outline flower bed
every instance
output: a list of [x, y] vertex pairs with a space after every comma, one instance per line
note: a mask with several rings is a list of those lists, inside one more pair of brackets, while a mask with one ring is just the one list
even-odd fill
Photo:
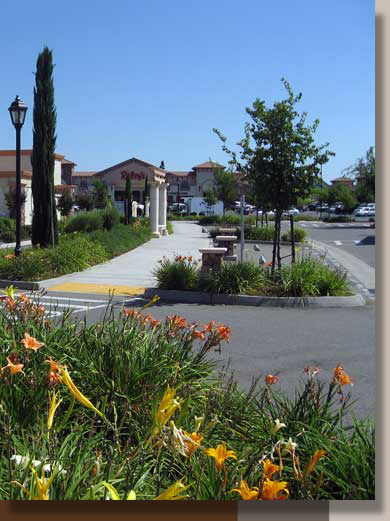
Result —
[[319, 367], [305, 367], [303, 374], [304, 381], [292, 400], [276, 391], [280, 376], [276, 373], [262, 376], [247, 393], [240, 391], [233, 379], [223, 379], [214, 374], [215, 363], [208, 356], [211, 351], [221, 352], [223, 342], [230, 340], [230, 327], [211, 321], [205, 325], [189, 322], [181, 316], [169, 316], [163, 321], [156, 320], [144, 309], [125, 309], [117, 320], [108, 315], [103, 322], [91, 325], [65, 318], [57, 325], [46, 320], [43, 307], [22, 294], [17, 297], [9, 287], [3, 299], [4, 309], [0, 311], [0, 356], [2, 365], [0, 383], [0, 499], [91, 500], [110, 499], [279, 500], [375, 499], [375, 430], [371, 422], [356, 422], [350, 430], [343, 429], [342, 419], [349, 403], [351, 378], [341, 365], [335, 368], [332, 381], [325, 384], [318, 380]]
[[189, 257], [178, 256], [173, 260], [164, 257], [160, 262], [160, 266], [154, 272], [159, 289], [170, 290], [176, 290], [203, 291], [211, 293], [236, 295], [240, 294], [285, 297], [347, 296], [352, 294], [349, 289], [346, 279], [346, 274], [336, 269], [331, 269], [320, 259], [308, 257], [297, 260], [294, 264], [285, 266], [273, 274], [269, 265], [261, 266], [248, 262], [228, 262], [223, 264], [221, 270], [203, 274], [200, 270], [198, 262]]

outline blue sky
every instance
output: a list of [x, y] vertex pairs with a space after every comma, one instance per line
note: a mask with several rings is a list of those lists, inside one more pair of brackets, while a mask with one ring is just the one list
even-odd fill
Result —
[[46, 0], [13, 2], [2, 0], [0, 41], [2, 70], [0, 92], [0, 149], [15, 148], [15, 134], [7, 109], [17, 93], [30, 108], [22, 132], [22, 148], [31, 148], [34, 76], [37, 56], [46, 44], [53, 52], [55, 93], [57, 113], [57, 151], [78, 164], [76, 170], [100, 170], [134, 156], [158, 166], [163, 159], [168, 170], [188, 170], [197, 164], [211, 159], [226, 165], [228, 159], [212, 129], [217, 126], [228, 139], [228, 144], [233, 145], [243, 137], [244, 124], [249, 118], [244, 109], [259, 97], [269, 106], [287, 96], [280, 78], [287, 78], [295, 93], [302, 92], [302, 99], [296, 109], [308, 112], [308, 121], [321, 120], [315, 137], [318, 144], [329, 142], [336, 155], [323, 168], [324, 180], [337, 177], [375, 144], [375, 0], [275, 0], [271, 2], [259, 0], [133, 1], [69, 0], [60, 3]]

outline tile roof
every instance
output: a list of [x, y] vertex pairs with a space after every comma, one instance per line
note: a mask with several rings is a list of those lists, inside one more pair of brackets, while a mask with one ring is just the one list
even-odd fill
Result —
[[138, 162], [139, 163], [144, 166], [151, 168], [165, 174], [166, 172], [167, 171], [156, 166], [146, 162], [134, 157], [133, 157], [129, 159], [102, 170], [98, 172], [96, 172], [100, 175], [102, 175], [108, 172], [117, 168], [125, 165], [132, 161]]
[[202, 163], [193, 167], [195, 169], [208, 168], [206, 169], [215, 168], [224, 168], [224, 166], [215, 162], [208, 161], [203, 163]]
[[80, 171], [76, 171], [78, 172], [73, 172], [72, 177], [90, 177], [96, 174], [96, 172], [94, 171], [86, 171], [84, 172]]

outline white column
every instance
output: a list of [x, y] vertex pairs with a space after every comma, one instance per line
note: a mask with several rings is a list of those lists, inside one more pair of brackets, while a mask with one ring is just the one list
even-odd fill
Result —
[[167, 205], [167, 185], [166, 183], [162, 183], [159, 187], [159, 224], [161, 228], [163, 235], [164, 234], [166, 233], [166, 227]]
[[145, 217], [149, 217], [150, 213], [149, 211], [150, 209], [150, 202], [149, 197], [147, 197], [145, 203]]
[[160, 237], [159, 228], [158, 229], [159, 221], [159, 197], [158, 193], [159, 187], [158, 183], [152, 182], [150, 185], [150, 220], [152, 233], [152, 237]]

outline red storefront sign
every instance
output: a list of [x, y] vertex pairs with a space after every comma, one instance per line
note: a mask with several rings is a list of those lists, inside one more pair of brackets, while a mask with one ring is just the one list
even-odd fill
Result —
[[125, 179], [129, 178], [133, 180], [137, 180], [141, 181], [145, 179], [146, 175], [145, 173], [141, 172], [138, 173], [133, 171], [129, 172], [125, 171], [121, 171], [121, 179]]

